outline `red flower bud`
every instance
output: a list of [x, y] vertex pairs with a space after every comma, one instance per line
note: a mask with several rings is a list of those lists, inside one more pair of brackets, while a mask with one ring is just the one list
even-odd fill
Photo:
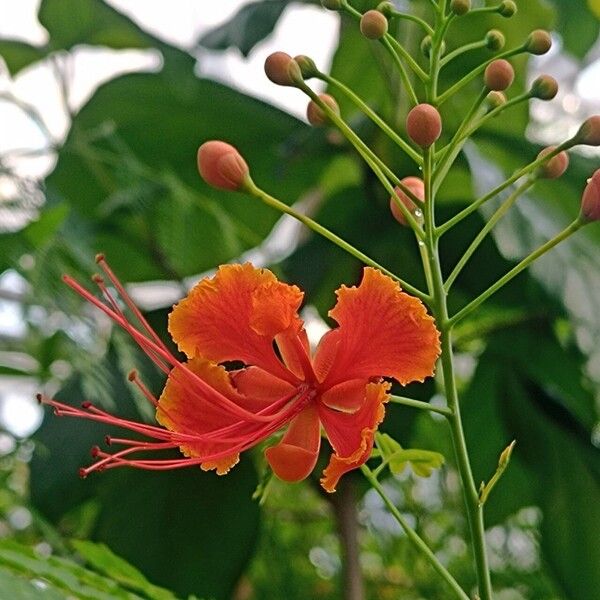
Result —
[[498, 6], [498, 11], [500, 15], [506, 18], [512, 17], [517, 11], [517, 6], [513, 0], [505, 0]]
[[588, 181], [582, 197], [581, 213], [584, 219], [588, 221], [600, 221], [600, 168], [594, 172], [592, 176]]
[[486, 101], [487, 107], [490, 111], [499, 107], [506, 103], [507, 99], [504, 93], [500, 91], [491, 91], [486, 97]]
[[385, 16], [380, 12], [376, 10], [369, 10], [361, 16], [360, 25], [360, 32], [366, 37], [374, 40], [382, 38], [387, 33], [388, 27], [388, 22]]
[[471, 8], [471, 0], [453, 0], [450, 4], [450, 8], [453, 13], [458, 16], [461, 16], [467, 13]]
[[531, 97], [543, 100], [551, 100], [558, 94], [558, 83], [554, 78], [548, 75], [542, 75], [533, 82], [531, 89]]
[[525, 44], [525, 50], [530, 53], [536, 55], [542, 55], [548, 52], [552, 45], [551, 35], [545, 30], [538, 29], [533, 31], [528, 37]]
[[380, 12], [388, 19], [392, 18], [393, 14], [394, 14], [395, 8], [393, 3], [389, 1], [384, 1], [379, 3], [376, 8], [377, 11]]
[[[550, 179], [554, 179], [562, 176], [568, 167], [569, 163], [569, 156], [564, 150], [550, 159], [539, 168], [539, 175], [544, 178]], [[538, 159], [553, 151], [557, 147], [553, 146], [549, 146], [541, 151], [538, 155]]]
[[[413, 193], [416, 197], [422, 201], [424, 201], [425, 193], [424, 183], [422, 179], [413, 176], [409, 176], [401, 180], [401, 183]], [[395, 187], [394, 190], [396, 194], [409, 211], [414, 214], [418, 208], [412, 199], [399, 187]], [[407, 226], [407, 222], [404, 215], [392, 196], [390, 199], [390, 209], [395, 219], [404, 226]]]
[[600, 146], [600, 115], [593, 115], [584, 121], [577, 132], [576, 137], [578, 143], [593, 146]]
[[416, 106], [407, 114], [406, 127], [408, 135], [416, 144], [424, 148], [431, 146], [441, 135], [442, 127], [441, 117], [436, 108], [428, 104], [423, 103]]
[[298, 82], [303, 80], [301, 69], [297, 62], [290, 56], [284, 52], [275, 52], [268, 56], [264, 65], [265, 74], [273, 83], [284, 86], [295, 86]]
[[[322, 126], [328, 123], [329, 119], [326, 114], [317, 103], [311, 100], [308, 104], [306, 113], [309, 123], [314, 126]], [[324, 103], [330, 107], [336, 114], [340, 113], [339, 107], [335, 99], [330, 94], [320, 94], [319, 97], [322, 101]]]
[[503, 48], [505, 44], [505, 37], [503, 33], [498, 30], [494, 29], [487, 32], [485, 37], [486, 47], [490, 50], [495, 51], [499, 50]]
[[245, 161], [234, 147], [222, 141], [207, 141], [199, 147], [197, 158], [198, 168], [201, 176], [208, 184], [218, 189], [229, 190], [240, 190], [244, 188], [249, 179], [249, 168]]
[[513, 82], [515, 74], [513, 67], [507, 60], [499, 59], [490, 63], [487, 67], [484, 74], [484, 82], [487, 88], [491, 90], [500, 91], [507, 89]]

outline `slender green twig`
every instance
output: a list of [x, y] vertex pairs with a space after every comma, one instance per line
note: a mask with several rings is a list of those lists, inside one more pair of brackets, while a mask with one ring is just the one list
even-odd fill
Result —
[[429, 24], [419, 17], [410, 13], [403, 13], [392, 9], [391, 13], [391, 17], [394, 18], [402, 19], [411, 21], [417, 24], [424, 29], [425, 32], [430, 35], [433, 35], [434, 31]]
[[429, 403], [401, 396], [391, 395], [388, 400], [393, 403], [402, 405], [413, 408], [437, 413], [445, 416], [449, 416], [453, 413], [449, 408], [445, 407], [435, 406]]
[[406, 70], [397, 53], [388, 39], [384, 36], [381, 41], [382, 44], [392, 58], [399, 72], [402, 81], [408, 93], [412, 103], [414, 105], [418, 104], [418, 100], [410, 79]]
[[536, 179], [533, 177], [526, 181], [513, 192], [501, 205], [494, 213], [477, 235], [471, 243], [450, 274], [447, 279], [444, 286], [445, 291], [448, 292], [450, 288], [468, 261], [485, 238], [497, 223], [506, 213], [518, 198], [535, 184]]
[[488, 45], [486, 40], [481, 40], [479, 41], [473, 42], [460, 47], [454, 50], [441, 59], [440, 64], [442, 68], [456, 58], [469, 51], [484, 48]]
[[561, 232], [541, 246], [525, 258], [490, 287], [453, 316], [449, 321], [449, 325], [453, 326], [469, 314], [510, 281], [519, 274], [537, 259], [579, 230], [586, 223], [579, 218], [574, 221]]
[[408, 523], [407, 521], [387, 495], [382, 485], [367, 466], [363, 465], [361, 470], [366, 478], [382, 499], [393, 516], [405, 533], [407, 537], [417, 550], [425, 556], [432, 567], [446, 582], [452, 591], [455, 597], [461, 600], [469, 600], [469, 597], [450, 573], [441, 563], [426, 543]]

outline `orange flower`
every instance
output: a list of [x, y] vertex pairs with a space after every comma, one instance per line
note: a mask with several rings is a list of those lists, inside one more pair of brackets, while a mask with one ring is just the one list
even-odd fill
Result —
[[[403, 384], [431, 376], [439, 350], [439, 335], [422, 302], [402, 292], [398, 284], [375, 269], [365, 268], [360, 286], [339, 288], [336, 305], [329, 313], [339, 326], [324, 335], [313, 356], [298, 311], [304, 295], [299, 288], [280, 282], [270, 271], [247, 264], [221, 266], [214, 277], [200, 281], [174, 309], [169, 318], [169, 332], [188, 360], [180, 362], [166, 348], [144, 320], [102, 257], [98, 262], [146, 331], [134, 327], [125, 317], [99, 277], [95, 279], [108, 301], [104, 304], [68, 276], [65, 281], [127, 331], [155, 363], [169, 375], [160, 399], [156, 400], [134, 373], [130, 377], [156, 406], [156, 418], [161, 427], [118, 419], [86, 402], [81, 410], [49, 399], [41, 399], [62, 415], [84, 417], [126, 428], [152, 439], [144, 441], [110, 438], [108, 442], [125, 448], [110, 455], [95, 447], [96, 463], [80, 472], [84, 476], [92, 471], [128, 465], [149, 469], [165, 469], [196, 465], [223, 475], [238, 462], [239, 454], [287, 426], [281, 441], [265, 450], [266, 459], [279, 479], [292, 482], [307, 478], [317, 463], [323, 428], [334, 451], [320, 483], [331, 493], [343, 474], [362, 465], [371, 453], [375, 431], [382, 420], [390, 386], [382, 377], [392, 378]], [[135, 453], [179, 447], [185, 458], [163, 460], [131, 457]], [[244, 366], [228, 370], [225, 365], [232, 361]]]

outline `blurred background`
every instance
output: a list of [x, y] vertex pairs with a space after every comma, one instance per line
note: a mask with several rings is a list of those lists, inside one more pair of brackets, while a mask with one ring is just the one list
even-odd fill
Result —
[[[33, 398], [38, 390], [75, 404], [86, 398], [128, 417], [152, 419], [145, 403], [125, 382], [127, 371], [136, 367], [158, 394], [163, 381], [128, 339], [72, 294], [60, 280], [64, 272], [87, 282], [101, 250], [165, 340], [170, 307], [199, 279], [224, 262], [251, 260], [306, 290], [305, 317], [313, 343], [327, 330], [336, 287], [359, 281], [360, 263], [250, 198], [211, 190], [197, 177], [195, 151], [205, 139], [224, 139], [241, 149], [259, 186], [301, 209], [407, 280], [423, 286], [414, 238], [389, 216], [387, 197], [367, 168], [334, 131], [310, 129], [303, 120], [306, 100], [299, 91], [273, 86], [262, 73], [264, 58], [274, 50], [306, 54], [349, 86], [401, 132], [409, 104], [386, 55], [360, 35], [355, 24], [309, 0], [287, 1], [0, 0], [0, 521], [0, 598], [150, 598], [279, 599], [446, 598], [446, 590], [358, 474], [347, 476], [337, 495], [322, 495], [317, 479], [290, 487], [268, 479], [260, 452], [248, 453], [227, 478], [190, 470], [168, 473], [115, 471], [80, 480], [77, 469], [90, 463], [89, 449], [103, 439], [107, 427], [44, 415]], [[498, 600], [591, 600], [600, 591], [600, 421], [600, 228], [591, 225], [522, 275], [458, 328], [456, 342], [465, 422], [476, 479], [490, 479], [502, 449], [514, 438], [518, 442], [510, 467], [489, 501], [486, 526]], [[508, 49], [521, 43], [533, 28], [551, 29], [555, 45], [547, 56], [515, 58], [519, 75], [509, 95], [518, 95], [540, 72], [556, 76], [562, 88], [554, 101], [520, 106], [479, 132], [466, 148], [440, 192], [440, 219], [448, 218], [535, 156], [543, 146], [565, 140], [586, 116], [600, 112], [600, 2], [594, 0], [520, 0], [518, 14], [511, 21], [491, 13], [458, 19], [449, 34], [448, 49], [479, 39], [492, 27], [505, 32]], [[465, 522], [448, 433], [443, 418], [391, 406], [383, 428], [405, 447], [434, 450], [445, 455], [446, 465], [428, 474], [409, 467], [384, 482], [399, 508], [466, 588], [474, 586]], [[570, 168], [560, 180], [538, 184], [503, 220], [454, 285], [451, 305], [455, 311], [576, 216], [585, 181], [599, 165], [599, 153], [575, 149]], [[338, 99], [344, 116], [400, 176], [416, 174], [415, 166], [346, 101]], [[488, 216], [487, 210], [460, 225], [442, 240], [448, 273]], [[480, 80], [443, 105], [445, 131], [453, 132], [480, 89]], [[490, 55], [484, 50], [465, 54], [443, 72], [444, 89]], [[403, 388], [402, 395], [444, 404], [438, 381]], [[422, 34], [412, 23], [401, 22], [394, 33], [417, 56]], [[396, 7], [428, 17], [427, 0], [397, 1]], [[378, 3], [358, 0], [352, 4], [363, 11]]]

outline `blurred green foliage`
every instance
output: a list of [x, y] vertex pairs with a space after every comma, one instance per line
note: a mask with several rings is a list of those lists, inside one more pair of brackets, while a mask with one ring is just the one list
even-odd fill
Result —
[[[25, 302], [42, 307], [46, 315], [69, 314], [53, 332], [30, 318], [27, 337], [11, 347], [37, 359], [34, 369], [1, 366], [3, 374], [34, 376], [61, 388], [57, 396], [71, 402], [93, 397], [125, 416], [144, 415], [139, 398], [123, 383], [128, 369], [138, 367], [158, 392], [161, 378], [137, 356], [130, 341], [97, 326], [59, 281], [63, 271], [85, 279], [94, 268], [93, 255], [102, 249], [123, 281], [171, 280], [179, 284], [264, 242], [279, 216], [246, 197], [210, 190], [195, 174], [195, 152], [200, 141], [222, 138], [238, 147], [251, 166], [254, 179], [287, 204], [311, 196], [313, 217], [407, 280], [421, 285], [418, 253], [410, 234], [389, 217], [387, 197], [349, 147], [327, 132], [313, 131], [294, 117], [232, 89], [194, 74], [195, 58], [148, 33], [100, 0], [42, 0], [38, 17], [50, 34], [48, 45], [38, 48], [16, 40], [0, 40], [0, 52], [12, 76], [34, 63], [72, 50], [80, 44], [159, 50], [164, 61], [160, 72], [123, 75], [101, 86], [73, 119], [68, 137], [57, 151], [57, 164], [40, 186], [47, 199], [37, 218], [20, 230], [0, 234], [0, 272], [15, 268], [33, 287]], [[340, 597], [342, 560], [332, 503], [315, 492], [313, 482], [294, 487], [273, 483], [261, 510], [251, 496], [258, 478], [250, 455], [225, 479], [194, 471], [167, 473], [109, 472], [81, 482], [76, 469], [88, 462], [89, 450], [107, 431], [105, 427], [48, 417], [38, 432], [34, 457], [20, 445], [1, 459], [0, 537], [11, 535], [29, 546], [44, 540], [56, 555], [47, 559], [13, 541], [0, 541], [0, 590], [14, 598], [36, 598], [43, 580], [45, 597], [171, 598], [170, 593], [148, 584], [146, 578], [182, 597], [293, 599]], [[591, 437], [598, 427], [598, 382], [588, 377], [585, 364], [598, 359], [600, 331], [599, 229], [590, 227], [505, 288], [481, 311], [460, 325], [456, 343], [466, 370], [462, 375], [465, 423], [476, 478], [488, 481], [503, 448], [514, 438], [518, 441], [509, 469], [491, 495], [487, 512], [495, 586], [519, 594], [510, 598], [589, 600], [600, 587], [600, 461]], [[403, 445], [442, 453], [450, 463], [425, 480], [406, 472], [385, 482], [397, 503], [465, 586], [474, 585], [461, 502], [447, 433], [441, 420], [393, 405], [383, 428]], [[482, 246], [452, 289], [456, 310], [577, 213], [580, 194], [595, 162], [573, 154], [571, 168], [561, 181], [546, 183], [527, 196]], [[363, 569], [369, 598], [443, 598], [444, 589], [372, 495], [362, 486], [357, 496]], [[523, 138], [529, 116], [524, 106], [508, 120], [488, 125], [470, 144], [440, 192], [440, 218], [447, 218], [540, 150]], [[466, 30], [456, 25], [449, 36], [449, 46], [481, 37], [490, 26], [504, 29], [509, 45], [518, 44], [536, 27], [557, 28], [567, 52], [581, 59], [598, 36], [599, 23], [585, 0], [527, 0], [509, 25], [496, 15], [479, 15]], [[408, 104], [386, 57], [361, 38], [354, 23], [343, 18], [332, 72], [401, 130]], [[306, 291], [306, 299], [325, 319], [337, 286], [357, 281], [362, 265], [318, 237], [308, 236], [274, 269]], [[224, 25], [204, 36], [198, 43], [214, 50], [235, 46], [245, 55], [273, 29], [288, 3], [277, 0], [251, 2]], [[352, 107], [341, 100], [342, 113], [400, 176], [415, 174], [415, 168]], [[448, 273], [483, 223], [483, 215], [475, 215], [443, 239], [445, 267]], [[450, 132], [468, 108], [480, 84], [476, 82], [443, 107], [444, 122]], [[484, 52], [453, 61], [445, 85], [470, 69]], [[396, 32], [415, 54], [421, 39], [413, 24], [401, 23]], [[436, 383], [402, 389], [402, 394], [427, 401], [438, 392]], [[9, 525], [14, 508], [27, 507], [34, 519], [24, 531]], [[71, 536], [102, 542], [145, 574], [132, 570], [101, 545], [63, 542]], [[75, 376], [56, 378], [56, 361], [71, 363]], [[166, 310], [149, 315], [164, 335]], [[96, 339], [82, 352], [77, 327]], [[414, 0], [412, 9], [427, 16], [428, 3]], [[520, 74], [514, 92], [524, 89], [526, 77]], [[378, 2], [356, 2], [363, 11]]]

